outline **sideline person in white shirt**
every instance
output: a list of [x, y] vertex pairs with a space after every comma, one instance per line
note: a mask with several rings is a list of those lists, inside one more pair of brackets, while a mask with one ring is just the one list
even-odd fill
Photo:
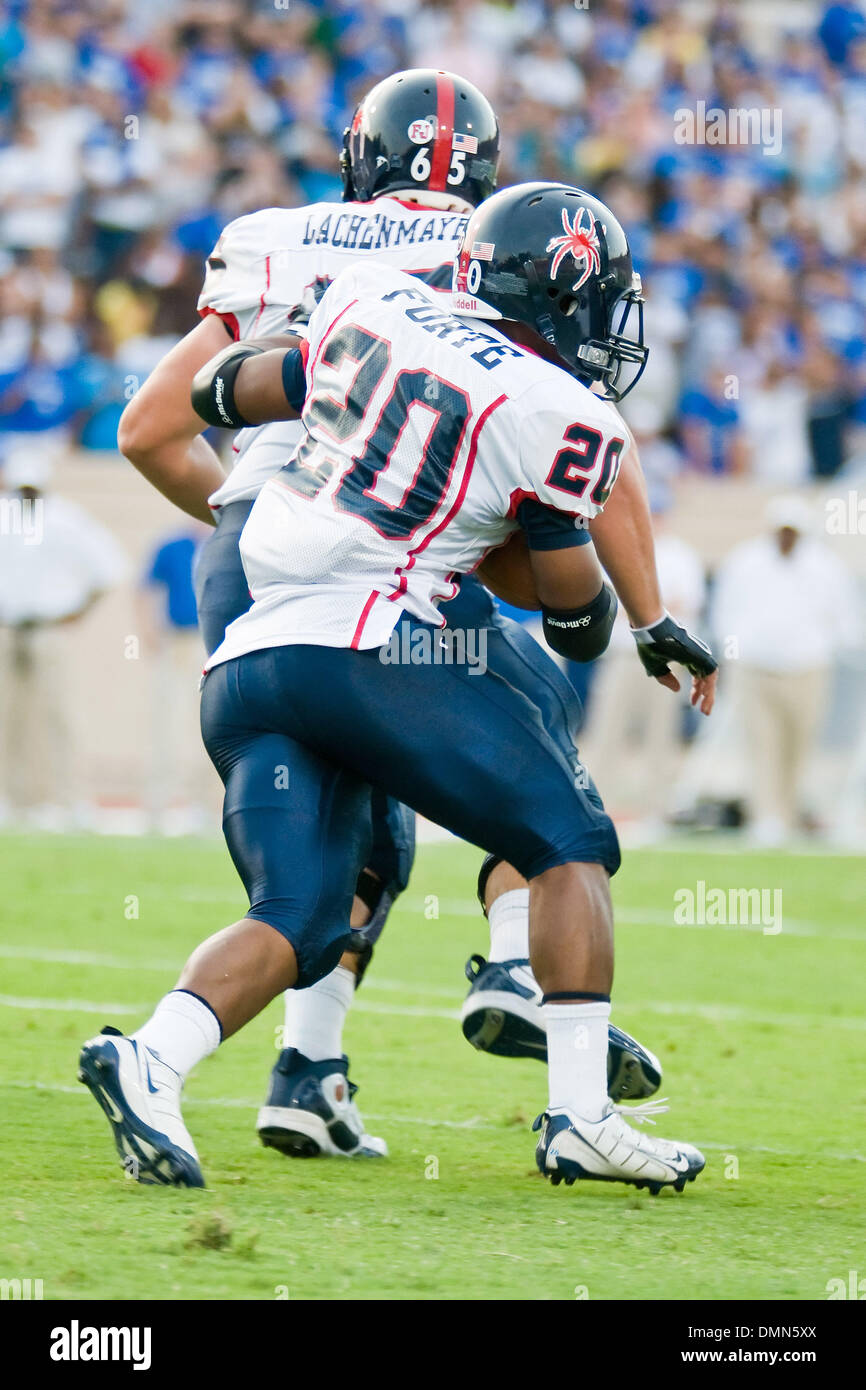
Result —
[[101, 595], [121, 582], [126, 568], [125, 558], [111, 534], [78, 506], [64, 498], [44, 495], [53, 460], [34, 443], [6, 455], [0, 499], [0, 798], [0, 819], [24, 818], [43, 829], [64, 829], [70, 822], [76, 795], [76, 778], [72, 764], [74, 711], [70, 709], [67, 640], [69, 626], [89, 610]]
[[773, 497], [766, 510], [767, 533], [737, 546], [720, 566], [715, 596], [713, 629], [729, 659], [739, 724], [745, 736], [751, 785], [752, 837], [758, 844], [783, 844], [795, 824], [802, 782], [826, 712], [831, 671], [838, 652], [857, 643], [859, 631], [859, 600], [849, 573], [827, 545], [815, 538], [817, 523], [806, 500], [794, 495]]

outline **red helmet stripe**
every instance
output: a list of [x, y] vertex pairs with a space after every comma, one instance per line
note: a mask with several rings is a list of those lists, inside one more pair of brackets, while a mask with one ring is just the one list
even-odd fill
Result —
[[451, 153], [454, 127], [455, 97], [454, 82], [445, 73], [437, 73], [437, 134], [434, 142], [431, 166], [431, 173], [428, 187], [432, 191], [445, 192], [447, 187], [446, 181], [451, 164]]

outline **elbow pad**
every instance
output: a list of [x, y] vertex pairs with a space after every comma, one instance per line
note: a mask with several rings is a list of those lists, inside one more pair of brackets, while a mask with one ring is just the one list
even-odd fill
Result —
[[192, 381], [191, 404], [198, 415], [210, 425], [225, 428], [237, 429], [247, 427], [250, 423], [240, 413], [234, 401], [234, 386], [238, 371], [246, 359], [265, 350], [261, 347], [248, 343], [233, 343], [219, 353], [201, 368]]
[[596, 598], [583, 607], [569, 611], [553, 610], [542, 607], [544, 633], [547, 642], [553, 651], [569, 660], [583, 662], [594, 660], [602, 654], [608, 646], [618, 607], [616, 595], [605, 583]]

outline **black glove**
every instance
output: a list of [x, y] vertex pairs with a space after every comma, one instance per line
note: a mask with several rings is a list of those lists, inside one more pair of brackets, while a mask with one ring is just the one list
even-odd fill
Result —
[[707, 645], [673, 620], [666, 611], [662, 619], [650, 627], [632, 630], [641, 662], [650, 677], [657, 677], [669, 674], [669, 661], [683, 665], [694, 677], [706, 677], [717, 669], [717, 663]]

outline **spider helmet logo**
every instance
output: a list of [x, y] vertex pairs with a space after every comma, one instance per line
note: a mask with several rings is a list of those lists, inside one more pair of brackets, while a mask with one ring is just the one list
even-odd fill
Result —
[[546, 251], [553, 254], [550, 267], [550, 280], [555, 279], [565, 257], [570, 254], [581, 272], [572, 288], [576, 292], [594, 274], [599, 274], [601, 269], [601, 252], [598, 234], [591, 215], [587, 208], [580, 206], [570, 223], [567, 209], [562, 210], [563, 235], [552, 237], [546, 246]]

